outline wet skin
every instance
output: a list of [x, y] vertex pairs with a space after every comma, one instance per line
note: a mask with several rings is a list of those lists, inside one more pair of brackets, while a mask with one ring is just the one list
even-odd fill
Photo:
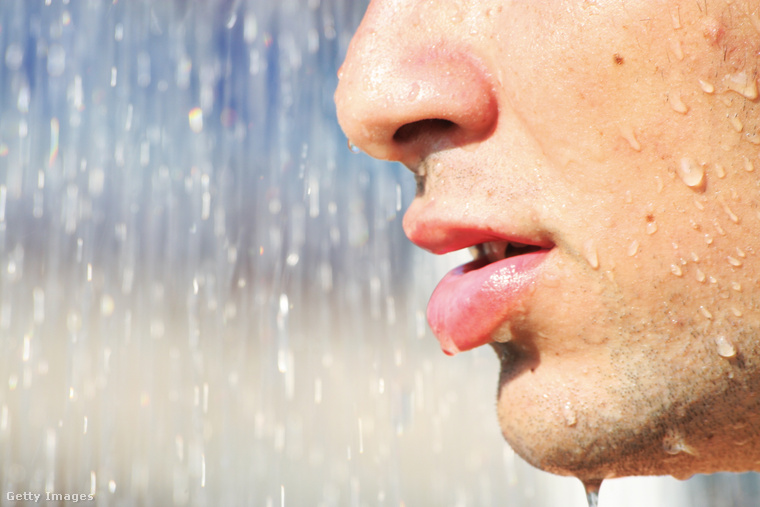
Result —
[[498, 393], [498, 417], [505, 439], [529, 462], [548, 471], [589, 479], [628, 475], [663, 474], [687, 477], [694, 473], [760, 469], [760, 347], [757, 339], [760, 328], [760, 113], [757, 88], [760, 47], [760, 1], [548, 0], [539, 2], [496, 0], [374, 0], [354, 38], [341, 72], [336, 98], [340, 123], [351, 142], [374, 157], [401, 161], [417, 174], [421, 190], [405, 215], [404, 228], [411, 241], [438, 254], [498, 238], [551, 247], [528, 291], [490, 337], [503, 364]]

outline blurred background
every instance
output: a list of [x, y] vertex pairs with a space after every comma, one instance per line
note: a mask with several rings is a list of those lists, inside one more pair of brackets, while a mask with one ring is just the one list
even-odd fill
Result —
[[[45, 493], [95, 495], [89, 506], [584, 506], [586, 501], [579, 481], [540, 473], [518, 459], [501, 438], [494, 414], [498, 362], [489, 348], [451, 358], [442, 355], [423, 317], [428, 296], [444, 272], [467, 259], [431, 256], [412, 247], [402, 234], [401, 217], [414, 194], [414, 180], [403, 168], [351, 153], [336, 121], [332, 99], [338, 67], [367, 2], [353, 0], [0, 0], [0, 453], [0, 506], [34, 505], [8, 494], [41, 493], [40, 504], [71, 505], [71, 501], [45, 501]], [[756, 476], [723, 474], [681, 482], [664, 477], [607, 481], [601, 491], [601, 506], [756, 505], [760, 492]]]

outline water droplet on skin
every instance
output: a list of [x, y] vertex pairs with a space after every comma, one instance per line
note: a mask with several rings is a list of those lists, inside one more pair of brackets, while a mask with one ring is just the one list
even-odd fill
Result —
[[716, 219], [714, 222], [714, 225], [717, 231], [720, 235], [725, 236], [726, 234], [725, 230], [723, 229]]
[[730, 90], [738, 93], [748, 99], [753, 100], [758, 99], [758, 88], [756, 79], [747, 75], [744, 71], [733, 74], [728, 74], [725, 78], [726, 87]]
[[633, 240], [631, 244], [629, 246], [627, 252], [628, 256], [635, 256], [637, 253], [639, 248], [639, 244], [638, 240]]
[[564, 404], [562, 411], [565, 424], [569, 427], [574, 427], [577, 423], [577, 417], [575, 412], [572, 407], [572, 405], [569, 401]]
[[671, 92], [668, 99], [670, 105], [673, 110], [677, 112], [682, 114], [686, 114], [689, 110], [688, 106], [681, 100], [680, 92]]
[[350, 151], [354, 154], [358, 154], [361, 153], [361, 150], [354, 144], [349, 140], [348, 141], [348, 147]]
[[754, 170], [754, 166], [753, 162], [746, 157], [744, 157], [744, 162], [743, 166], [746, 172], [753, 172]]
[[735, 116], [729, 118], [729, 121], [733, 129], [738, 133], [742, 132], [743, 128], [743, 124], [739, 118]]
[[729, 218], [733, 223], [738, 224], [739, 222], [739, 218], [722, 199], [719, 199], [722, 205], [724, 212], [727, 214]]
[[696, 208], [697, 208], [702, 211], [705, 209], [704, 205], [699, 199], [695, 198], [694, 203]]
[[676, 264], [672, 264], [670, 267], [671, 271], [674, 275], [679, 277], [683, 275], [683, 272], [681, 268]]
[[684, 55], [681, 42], [680, 40], [676, 40], [671, 43], [671, 48], [674, 55], [679, 61], [683, 61]]
[[654, 234], [658, 229], [656, 222], [649, 222], [646, 227], [646, 233], [650, 235]]
[[698, 454], [695, 449], [686, 443], [682, 434], [677, 430], [668, 430], [663, 439], [663, 448], [665, 452], [671, 455], [676, 455], [683, 452], [697, 457]]
[[711, 284], [717, 284], [717, 279], [714, 277], [709, 275], [708, 280]]
[[716, 164], [715, 166], [716, 174], [719, 178], [723, 178], [727, 175], [726, 174], [724, 167], [720, 164]]
[[587, 240], [584, 244], [583, 250], [583, 254], [586, 259], [590, 265], [593, 269], [597, 269], [599, 267], [598, 254], [595, 246], [593, 240]]
[[701, 89], [706, 93], [710, 94], [714, 93], [715, 89], [714, 85], [711, 83], [700, 79], [699, 82]]
[[736, 246], [736, 251], [738, 256], [742, 258], [746, 258], [746, 254], [741, 248], [737, 247]]
[[697, 281], [702, 282], [704, 282], [706, 278], [706, 276], [702, 270], [698, 268], [697, 267], [696, 273], [696, 277]]
[[731, 310], [733, 314], [737, 317], [742, 317], [743, 313], [741, 311], [734, 307], [732, 307]]
[[740, 292], [742, 291], [742, 287], [740, 283], [738, 282], [732, 282], [731, 285], [732, 289], [738, 292]]
[[691, 159], [686, 157], [681, 159], [680, 163], [676, 169], [677, 174], [682, 181], [688, 186], [692, 188], [700, 187], [704, 181], [704, 167], [701, 165], [696, 163]]
[[708, 245], [712, 244], [713, 243], [713, 239], [711, 235], [709, 234], [705, 234], [705, 240]]
[[675, 30], [677, 30], [681, 28], [680, 13], [680, 6], [675, 6], [671, 11], [671, 16], [673, 28]]
[[727, 260], [730, 265], [737, 267], [741, 267], [743, 263], [742, 262], [742, 261], [732, 256], [727, 256]]
[[706, 308], [704, 306], [700, 306], [699, 310], [702, 315], [706, 318], [708, 319], [712, 319], [712, 315], [710, 311]]
[[700, 259], [698, 255], [694, 252], [691, 252], [691, 256], [692, 260], [696, 263], [698, 263]]
[[620, 127], [621, 136], [627, 141], [633, 150], [637, 151], [641, 151], [641, 146], [635, 135], [634, 130], [629, 126]]
[[415, 100], [418, 96], [420, 91], [420, 86], [418, 82], [414, 82], [411, 86], [411, 88], [407, 96], [407, 100], [411, 101], [410, 102]]
[[664, 185], [660, 177], [659, 176], [655, 176], [655, 177], [657, 184], [657, 192], [658, 194], [661, 193], [664, 187]]
[[736, 356], [736, 349], [734, 345], [729, 338], [722, 335], [715, 336], [715, 343], [717, 347], [717, 351], [720, 356], [726, 358], [732, 358]]

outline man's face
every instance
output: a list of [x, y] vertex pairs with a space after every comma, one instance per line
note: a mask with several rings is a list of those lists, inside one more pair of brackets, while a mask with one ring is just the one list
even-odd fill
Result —
[[[409, 238], [435, 254], [478, 245], [479, 261], [447, 276], [433, 295], [427, 312], [431, 326], [448, 353], [492, 342], [503, 363], [498, 394], [499, 421], [506, 439], [526, 460], [543, 469], [588, 479], [637, 474], [671, 474], [682, 477], [703, 471], [760, 469], [758, 426], [760, 371], [758, 273], [760, 266], [760, 122], [757, 77], [760, 58], [760, 1], [590, 0], [374, 0], [351, 45], [336, 96], [340, 122], [351, 142], [373, 156], [401, 161], [418, 174], [419, 192], [403, 220]], [[532, 245], [520, 249], [505, 242]]]

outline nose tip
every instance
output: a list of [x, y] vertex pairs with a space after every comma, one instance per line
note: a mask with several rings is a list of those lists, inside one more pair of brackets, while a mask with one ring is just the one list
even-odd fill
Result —
[[431, 152], [481, 141], [494, 130], [498, 116], [498, 104], [494, 87], [484, 65], [466, 48], [451, 48], [439, 40], [437, 44], [415, 36], [400, 37], [389, 26], [371, 30], [360, 28], [350, 46], [348, 54], [339, 74], [339, 83], [335, 96], [339, 122], [351, 143], [375, 158], [398, 161], [412, 167]]

